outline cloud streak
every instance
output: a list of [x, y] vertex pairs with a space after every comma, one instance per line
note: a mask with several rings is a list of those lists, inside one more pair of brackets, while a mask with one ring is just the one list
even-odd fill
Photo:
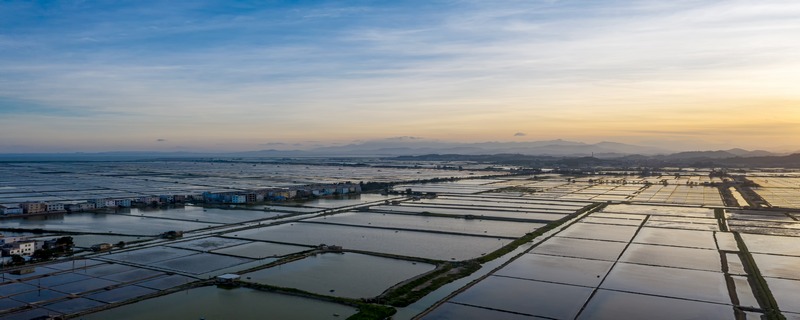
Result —
[[[73, 119], [76, 114], [107, 134], [107, 146], [128, 145], [165, 136], [185, 146], [240, 141], [242, 148], [257, 147], [265, 136], [289, 143], [326, 139], [321, 143], [411, 135], [442, 139], [482, 141], [507, 138], [510, 125], [533, 138], [585, 139], [598, 135], [621, 137], [681, 135], [713, 140], [719, 138], [706, 129], [709, 120], [696, 115], [721, 115], [733, 129], [724, 134], [748, 139], [744, 118], [757, 124], [772, 121], [768, 116], [798, 103], [800, 96], [793, 84], [800, 83], [800, 44], [795, 39], [800, 29], [800, 4], [790, 1], [690, 1], [518, 2], [486, 3], [478, 1], [401, 3], [349, 6], [334, 2], [261, 6], [231, 5], [225, 1], [143, 3], [137, 2], [64, 4], [48, 8], [33, 3], [1, 3], [0, 8], [0, 101], [0, 134], [33, 144], [45, 142], [52, 126], [63, 135], [81, 141], [83, 128]], [[62, 124], [23, 126], [19, 119], [61, 119]], [[725, 111], [741, 104], [756, 107], [740, 111], [735, 119]], [[28, 107], [10, 107], [2, 101], [24, 101]], [[789, 120], [800, 121], [800, 114], [783, 112]], [[137, 126], [146, 126], [150, 134], [136, 132]], [[39, 132], [24, 139], [27, 129]]]

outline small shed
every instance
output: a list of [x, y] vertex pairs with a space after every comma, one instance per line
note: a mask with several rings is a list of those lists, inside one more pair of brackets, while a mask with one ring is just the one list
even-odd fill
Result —
[[236, 274], [222, 274], [224, 275], [217, 276], [216, 279], [217, 284], [234, 284], [240, 280], [241, 276]]

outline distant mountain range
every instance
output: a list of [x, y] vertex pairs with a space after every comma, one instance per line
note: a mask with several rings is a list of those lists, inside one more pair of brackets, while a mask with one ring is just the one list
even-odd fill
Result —
[[671, 155], [657, 155], [651, 156], [635, 155], [603, 159], [595, 157], [569, 157], [539, 156], [515, 154], [475, 155], [443, 154], [434, 154], [415, 156], [402, 156], [391, 158], [395, 160], [408, 161], [472, 161], [490, 164], [530, 167], [551, 167], [574, 168], [597, 167], [707, 167], [750, 168], [800, 168], [800, 153], [782, 156], [744, 157], [734, 156], [725, 158], [712, 158], [703, 156], [703, 154], [710, 154], [716, 157], [723, 155], [715, 150], [708, 152], [691, 152], [683, 158]]
[[247, 152], [241, 152], [230, 154], [245, 157], [293, 157], [312, 156], [316, 157], [353, 156], [383, 157], [434, 154], [451, 154], [474, 155], [501, 154], [514, 154], [544, 156], [560, 156], [577, 157], [592, 156], [600, 158], [615, 158], [633, 155], [651, 156], [656, 155], [670, 155], [676, 158], [706, 158], [749, 157], [778, 155], [764, 150], [750, 151], [736, 148], [728, 150], [680, 152], [657, 147], [635, 145], [613, 142], [603, 142], [591, 144], [564, 140], [533, 141], [527, 142], [499, 142], [461, 143], [434, 141], [419, 139], [387, 139], [340, 146], [323, 147], [307, 150], [266, 150]]
[[613, 142], [587, 143], [563, 140], [534, 141], [524, 142], [498, 142], [464, 143], [437, 141], [410, 137], [401, 137], [337, 146], [322, 147], [305, 150], [266, 150], [222, 153], [200, 152], [143, 152], [139, 151], [121, 152], [27, 154], [0, 154], [0, 161], [65, 161], [114, 160], [119, 161], [157, 159], [197, 158], [286, 158], [319, 157], [409, 157], [428, 155], [455, 155], [472, 156], [491, 155], [502, 158], [514, 157], [563, 158], [589, 158], [601, 160], [615, 160], [629, 163], [639, 161], [662, 163], [707, 163], [712, 160], [716, 163], [726, 163], [724, 159], [738, 159], [732, 162], [741, 163], [769, 162], [769, 158], [787, 156], [762, 150], [751, 151], [737, 148], [727, 150], [705, 151], [688, 151], [678, 152], [657, 147], [635, 145]]
[[593, 155], [608, 157], [620, 156], [632, 154], [661, 154], [670, 153], [670, 151], [658, 148], [637, 146], [611, 142], [604, 142], [593, 144], [561, 140], [524, 142], [493, 142], [471, 143], [459, 143], [421, 140], [379, 140], [341, 146], [324, 147], [307, 150], [267, 150], [233, 153], [238, 156], [253, 157], [276, 156], [356, 156], [385, 157], [411, 155], [419, 155], [436, 153], [443, 154], [458, 154], [471, 155], [509, 153], [532, 155], [573, 156], [589, 156]]

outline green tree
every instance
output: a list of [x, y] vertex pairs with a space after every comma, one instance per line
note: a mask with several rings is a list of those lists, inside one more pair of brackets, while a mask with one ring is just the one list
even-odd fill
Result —
[[25, 259], [21, 256], [16, 254], [11, 256], [11, 264], [14, 265], [21, 265], [25, 263]]
[[32, 259], [34, 259], [37, 261], [47, 261], [53, 258], [53, 254], [51, 250], [43, 249], [38, 249], [40, 250], [35, 250], [32, 256]]
[[67, 236], [59, 238], [56, 240], [56, 244], [60, 246], [65, 246], [70, 247], [70, 248], [74, 246], [74, 242], [72, 237], [70, 236]]

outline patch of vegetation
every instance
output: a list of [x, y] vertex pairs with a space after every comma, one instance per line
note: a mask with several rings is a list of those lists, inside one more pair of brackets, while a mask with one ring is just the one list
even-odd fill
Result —
[[358, 308], [359, 312], [347, 318], [349, 320], [375, 320], [386, 319], [395, 314], [397, 310], [390, 306], [369, 303], [359, 300], [347, 298], [323, 295], [294, 288], [283, 287], [247, 282], [240, 282], [242, 286], [257, 290], [272, 292], [317, 299], [351, 306]]
[[725, 213], [724, 209], [719, 208], [715, 208], [717, 209], [714, 209], [715, 218], [717, 219], [718, 225], [721, 231], [727, 232], [728, 230], [726, 222]]
[[521, 186], [511, 186], [507, 187], [480, 192], [478, 193], [508, 193], [512, 192], [529, 193], [534, 193], [539, 192], [540, 188], [529, 187]]
[[363, 304], [358, 307], [359, 312], [347, 318], [347, 320], [367, 320], [386, 319], [390, 317], [395, 314], [397, 310], [395, 308], [388, 306], [372, 304]]
[[594, 203], [579, 210], [575, 213], [563, 218], [513, 241], [505, 246], [495, 251], [476, 259], [459, 262], [447, 262], [432, 272], [391, 290], [377, 299], [379, 303], [400, 307], [407, 306], [444, 285], [454, 281], [468, 276], [481, 268], [482, 264], [494, 260], [515, 250], [520, 246], [558, 227], [577, 216], [587, 212], [599, 210], [605, 207], [606, 203]]
[[483, 263], [489, 262], [513, 251], [520, 246], [524, 244], [532, 241], [536, 238], [560, 226], [567, 221], [577, 216], [590, 211], [595, 211], [603, 208], [608, 204], [602, 203], [597, 204], [593, 204], [585, 207], [579, 210], [575, 213], [553, 222], [546, 225], [513, 241], [499, 249], [495, 251], [476, 259], [478, 262]]
[[481, 268], [481, 264], [474, 260], [460, 262], [447, 262], [436, 270], [424, 276], [418, 278], [392, 290], [379, 298], [378, 302], [398, 307], [405, 307], [444, 285], [459, 279], [470, 275]]
[[38, 262], [43, 262], [51, 260], [56, 257], [67, 256], [72, 254], [74, 246], [73, 238], [70, 235], [52, 240], [46, 240], [42, 246], [42, 248], [34, 251], [29, 262], [33, 263]]

